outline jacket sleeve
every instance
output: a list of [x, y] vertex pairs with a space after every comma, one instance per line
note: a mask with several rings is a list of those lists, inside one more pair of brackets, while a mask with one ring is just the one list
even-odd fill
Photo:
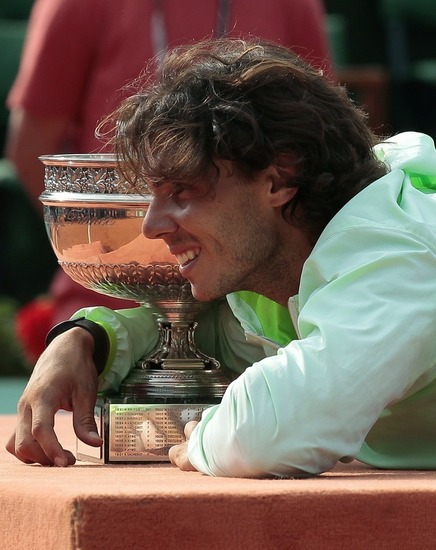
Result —
[[420, 386], [420, 381], [435, 369], [436, 343], [434, 336], [434, 305], [436, 301], [436, 287], [431, 273], [436, 273], [436, 255], [433, 243], [426, 242], [419, 236], [402, 228], [366, 227], [358, 223], [355, 228], [333, 233], [306, 263], [302, 276], [299, 323], [301, 338], [280, 349], [277, 355], [255, 363], [231, 384], [220, 405], [207, 409], [191, 436], [188, 446], [189, 459], [195, 468], [208, 475], [245, 477], [280, 476], [296, 476], [321, 473], [332, 468], [338, 460], [348, 461], [356, 456], [370, 428], [377, 420], [386, 406], [397, 401]]
[[96, 307], [84, 308], [75, 313], [72, 318], [84, 317], [99, 324], [106, 330], [109, 340], [109, 356], [104, 370], [99, 377], [99, 391], [117, 391], [120, 384], [130, 371], [136, 362], [148, 352], [152, 350], [158, 341], [158, 332], [156, 323], [151, 312], [144, 307], [140, 307], [114, 311], [108, 308], [100, 306]]

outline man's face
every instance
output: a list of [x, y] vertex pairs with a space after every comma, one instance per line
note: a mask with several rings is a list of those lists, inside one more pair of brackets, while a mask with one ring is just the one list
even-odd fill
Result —
[[283, 223], [279, 209], [272, 207], [267, 198], [270, 183], [262, 171], [253, 181], [243, 182], [232, 169], [231, 163], [219, 162], [220, 176], [214, 185], [200, 184], [199, 188], [167, 183], [153, 190], [153, 197], [143, 224], [143, 233], [148, 238], [162, 238], [166, 243], [171, 253], [177, 258], [182, 276], [190, 281], [194, 297], [201, 301], [214, 300], [236, 290], [252, 290], [268, 295], [268, 288], [276, 283], [284, 264], [280, 259], [281, 241], [278, 229]]

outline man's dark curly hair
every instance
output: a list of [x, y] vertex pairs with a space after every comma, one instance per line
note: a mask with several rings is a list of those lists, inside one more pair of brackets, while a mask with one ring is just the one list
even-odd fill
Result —
[[141, 182], [151, 186], [166, 181], [193, 184], [206, 178], [213, 184], [217, 179], [216, 160], [223, 159], [233, 161], [234, 167], [247, 182], [259, 171], [274, 164], [283, 175], [292, 173], [287, 168], [294, 166], [295, 175], [287, 177], [289, 186], [298, 188], [297, 194], [282, 211], [288, 222], [309, 233], [315, 241], [330, 220], [346, 202], [368, 184], [385, 174], [387, 168], [374, 157], [372, 148], [378, 141], [366, 123], [366, 116], [348, 97], [345, 89], [330, 82], [288, 49], [272, 43], [234, 39], [218, 39], [180, 47], [167, 54], [153, 80], [145, 83], [140, 91], [126, 100], [114, 115], [116, 152], [122, 160], [120, 166], [123, 173], [141, 189]]

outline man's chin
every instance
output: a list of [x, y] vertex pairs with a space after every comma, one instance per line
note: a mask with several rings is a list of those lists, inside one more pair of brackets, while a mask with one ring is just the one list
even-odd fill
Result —
[[213, 301], [221, 297], [210, 291], [205, 290], [200, 288], [196, 286], [191, 283], [191, 291], [193, 296], [197, 301], [202, 302], [208, 302]]
[[213, 300], [215, 298], [208, 296], [210, 295], [204, 295], [206, 294], [192, 292], [193, 296], [197, 301], [202, 302], [208, 302]]

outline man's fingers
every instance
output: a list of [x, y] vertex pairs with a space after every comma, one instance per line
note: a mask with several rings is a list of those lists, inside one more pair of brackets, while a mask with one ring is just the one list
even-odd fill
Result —
[[171, 463], [176, 466], [182, 470], [187, 471], [191, 471], [195, 470], [195, 469], [190, 462], [188, 456], [188, 441], [193, 431], [199, 422], [196, 421], [190, 421], [185, 425], [184, 430], [186, 441], [181, 444], [172, 446], [169, 450], [168, 456]]
[[69, 459], [60, 445], [53, 431], [53, 421], [49, 419], [51, 414], [39, 416], [37, 412], [33, 413], [31, 409], [25, 406], [19, 405], [18, 409], [19, 415], [19, 421], [15, 432], [6, 445], [7, 450], [13, 454], [20, 460], [25, 463], [32, 463], [36, 462], [45, 465], [51, 465], [56, 463], [56, 459], [68, 466]]
[[76, 460], [74, 456], [71, 452], [66, 450], [64, 457], [56, 459], [53, 461], [48, 458], [37, 441], [32, 439], [31, 441], [23, 441], [17, 445], [16, 442], [16, 436], [14, 433], [6, 444], [6, 450], [15, 456], [24, 463], [29, 464], [38, 463], [44, 466], [53, 466], [51, 465], [66, 466], [73, 465]]
[[180, 469], [186, 471], [194, 471], [195, 469], [190, 462], [188, 457], [187, 448], [187, 442], [181, 443], [183, 444], [173, 446], [169, 450], [168, 456], [171, 463], [176, 466]]
[[199, 421], [190, 421], [185, 425], [184, 430], [184, 432], [186, 439], [189, 439], [195, 427], [197, 426], [198, 422]]
[[173, 465], [178, 466], [177, 461], [180, 451], [180, 445], [175, 445], [170, 448], [168, 453], [168, 457], [170, 461]]
[[49, 466], [53, 465], [65, 467], [74, 464], [76, 460], [74, 456], [71, 452], [64, 449], [60, 444], [55, 434], [53, 422], [50, 421], [50, 414], [47, 420], [40, 420], [36, 415], [33, 419], [30, 424], [24, 420], [18, 424], [15, 434], [10, 438], [5, 448], [20, 460], [25, 463], [38, 463], [45, 466]]
[[80, 398], [73, 402], [73, 425], [75, 433], [80, 440], [86, 444], [96, 447], [103, 445], [103, 440], [98, 433], [98, 431], [94, 416], [95, 400], [96, 395], [95, 390], [86, 395], [82, 392]]
[[[37, 453], [38, 445], [49, 461], [49, 463], [59, 466], [68, 466], [70, 463], [70, 458], [59, 442], [54, 430], [54, 420], [57, 409], [53, 409], [45, 404], [40, 404], [32, 410], [31, 433], [34, 439], [33, 453]], [[17, 436], [20, 435], [20, 426], [17, 430]], [[32, 445], [30, 441], [27, 441], [27, 446]], [[43, 464], [40, 459], [35, 461]], [[21, 427], [24, 425], [21, 422]]]
[[5, 447], [7, 451], [15, 456], [25, 463], [28, 464], [34, 463], [34, 460], [26, 459], [23, 455], [23, 457], [18, 456], [16, 446], [16, 437], [15, 432], [10, 438], [7, 443]]

